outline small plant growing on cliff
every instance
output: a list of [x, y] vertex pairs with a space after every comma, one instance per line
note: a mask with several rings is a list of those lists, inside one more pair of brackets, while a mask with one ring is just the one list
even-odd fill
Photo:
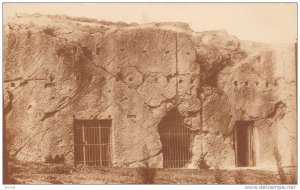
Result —
[[[206, 153], [202, 153], [204, 152], [202, 151], [200, 155], [200, 158], [197, 163], [199, 169], [209, 169], [210, 168], [207, 163], [206, 161], [207, 151]], [[201, 150], [203, 150], [203, 149], [201, 144]]]
[[206, 170], [210, 168], [207, 164], [206, 162], [206, 158], [205, 158], [207, 153], [201, 153], [200, 158], [198, 162], [198, 168], [201, 169], [205, 169]]
[[222, 184], [223, 180], [222, 176], [222, 172], [218, 165], [216, 165], [215, 168], [214, 175], [216, 184]]
[[214, 172], [215, 182], [218, 184], [222, 184], [223, 182], [223, 173], [221, 169], [220, 168], [221, 164], [224, 162], [226, 153], [226, 146], [223, 140], [223, 138], [215, 138], [211, 143], [210, 142], [208, 147], [211, 149], [212, 155], [212, 160], [214, 164], [213, 165], [215, 169]]
[[[291, 168], [289, 172], [289, 184], [297, 184], [297, 174], [296, 170]], [[296, 166], [295, 160], [292, 156], [291, 161], [291, 166]]]
[[59, 155], [54, 156], [56, 157], [51, 157], [53, 156], [49, 154], [49, 155], [45, 157], [45, 163], [56, 164], [63, 164], [65, 161], [65, 159], [63, 155], [59, 156]]
[[48, 35], [53, 36], [55, 36], [55, 29], [53, 28], [47, 27], [43, 29], [43, 32]]
[[71, 169], [65, 165], [55, 165], [54, 167], [48, 168], [47, 167], [47, 171], [44, 173], [57, 174], [69, 174], [71, 173]]
[[245, 184], [246, 183], [245, 179], [245, 175], [243, 171], [242, 170], [238, 170], [235, 172], [234, 179], [236, 184]]
[[156, 182], [154, 181], [156, 174], [156, 169], [151, 167], [150, 168], [149, 159], [149, 152], [146, 146], [144, 146], [143, 151], [144, 158], [145, 158], [142, 163], [143, 163], [143, 166], [138, 168], [137, 171], [137, 175], [139, 179], [138, 178], [139, 183], [141, 182], [143, 184], [153, 184]]
[[154, 168], [149, 167], [149, 165], [147, 162], [145, 165], [139, 168], [138, 169], [138, 176], [143, 180], [141, 180], [143, 184], [153, 184], [155, 183], [154, 179], [156, 175], [156, 169]]
[[52, 155], [51, 156], [50, 154], [46, 156], [45, 159], [45, 163], [52, 163], [53, 160]]
[[290, 170], [290, 177], [289, 184], [297, 184], [297, 175], [296, 171]]

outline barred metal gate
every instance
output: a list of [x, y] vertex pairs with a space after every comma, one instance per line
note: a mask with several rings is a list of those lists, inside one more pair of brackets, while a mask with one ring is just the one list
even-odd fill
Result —
[[111, 122], [113, 121], [106, 119], [108, 120], [74, 120], [74, 158], [75, 164], [92, 165], [110, 167], [111, 165]]
[[172, 110], [166, 115], [160, 123], [158, 127], [158, 132], [159, 132], [162, 145], [163, 161], [163, 168], [181, 168], [185, 166], [190, 160], [192, 155], [189, 149], [190, 148], [191, 134], [189, 130], [184, 126], [183, 119], [180, 114], [177, 110]]

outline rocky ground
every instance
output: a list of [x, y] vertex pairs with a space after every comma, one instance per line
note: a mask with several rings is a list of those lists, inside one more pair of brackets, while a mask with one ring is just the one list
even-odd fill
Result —
[[[143, 180], [143, 177], [137, 168], [104, 168], [88, 166], [79, 166], [75, 167], [70, 165], [58, 164], [53, 164], [30, 162], [17, 162], [9, 165], [12, 173], [12, 183], [15, 184], [141, 184]], [[244, 184], [281, 184], [279, 175], [275, 172], [259, 170], [251, 170], [247, 169], [239, 170], [204, 170], [168, 169], [157, 169], [154, 179], [154, 184], [235, 184], [239, 183]], [[289, 175], [292, 174], [286, 171], [286, 176], [288, 179], [289, 183], [293, 183], [292, 181], [295, 175]]]

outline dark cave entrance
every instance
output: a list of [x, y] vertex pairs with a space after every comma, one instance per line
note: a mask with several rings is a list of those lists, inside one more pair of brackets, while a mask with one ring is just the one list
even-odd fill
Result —
[[249, 121], [241, 120], [236, 122], [235, 127], [235, 146], [236, 162], [236, 166], [239, 167], [251, 167], [255, 166], [254, 151], [254, 146], [253, 129], [254, 121]]
[[158, 130], [160, 138], [162, 144], [163, 162], [163, 168], [181, 168], [185, 166], [190, 160], [192, 155], [189, 149], [190, 145], [190, 139], [191, 135], [190, 130], [185, 127], [183, 122], [183, 118], [177, 110], [170, 110], [167, 114], [158, 125]]
[[88, 165], [94, 165], [98, 166], [111, 167], [111, 128], [112, 120], [108, 119], [100, 120], [80, 120], [74, 119], [73, 123], [74, 129], [74, 159], [75, 165], [79, 164]]

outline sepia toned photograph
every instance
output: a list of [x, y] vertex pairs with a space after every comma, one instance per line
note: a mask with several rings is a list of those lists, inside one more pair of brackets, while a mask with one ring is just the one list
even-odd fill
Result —
[[3, 60], [2, 66], [3, 106], [3, 185], [10, 185], [107, 184], [173, 184], [214, 185], [235, 184], [245, 185], [264, 184], [288, 184], [297, 185], [297, 88], [297, 3], [106, 3], [18, 3], [6, 2], [2, 4]]

